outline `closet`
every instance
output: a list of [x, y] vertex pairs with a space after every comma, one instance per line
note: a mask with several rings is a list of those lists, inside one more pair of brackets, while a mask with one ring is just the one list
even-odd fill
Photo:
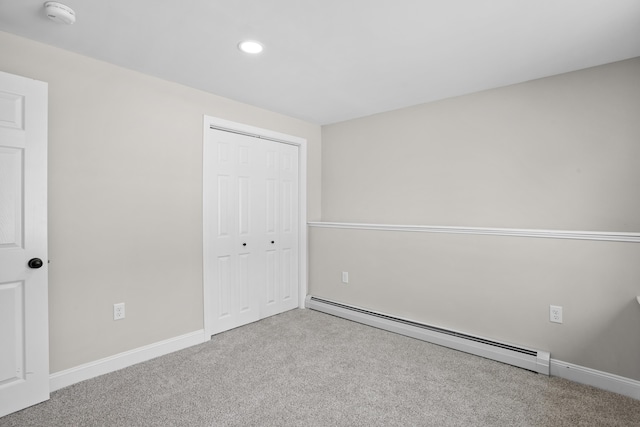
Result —
[[296, 145], [218, 129], [205, 129], [204, 170], [204, 257], [205, 303], [208, 307], [207, 333], [215, 334], [298, 307], [299, 301], [299, 147]]

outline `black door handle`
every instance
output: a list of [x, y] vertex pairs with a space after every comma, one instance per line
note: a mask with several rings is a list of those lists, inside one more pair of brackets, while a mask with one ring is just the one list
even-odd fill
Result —
[[43, 262], [41, 259], [37, 258], [32, 258], [32, 259], [28, 261], [28, 266], [33, 269], [38, 269], [42, 267], [43, 266]]
[[244, 243], [243, 242], [242, 246], [246, 246], [248, 244]]
[[276, 242], [272, 240], [271, 243], [272, 244], [274, 244]]

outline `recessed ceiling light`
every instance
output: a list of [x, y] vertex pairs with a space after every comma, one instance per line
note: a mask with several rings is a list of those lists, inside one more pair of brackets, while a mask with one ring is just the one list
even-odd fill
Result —
[[244, 41], [238, 44], [238, 48], [242, 51], [246, 53], [253, 54], [257, 54], [263, 51], [263, 46], [259, 43], [255, 41]]

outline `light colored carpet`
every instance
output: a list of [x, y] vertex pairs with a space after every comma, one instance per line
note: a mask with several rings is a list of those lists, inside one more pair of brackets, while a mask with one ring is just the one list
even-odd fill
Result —
[[295, 310], [217, 335], [209, 342], [68, 387], [53, 393], [49, 401], [0, 419], [0, 426], [640, 426], [640, 401], [557, 378], [549, 377], [309, 310]]

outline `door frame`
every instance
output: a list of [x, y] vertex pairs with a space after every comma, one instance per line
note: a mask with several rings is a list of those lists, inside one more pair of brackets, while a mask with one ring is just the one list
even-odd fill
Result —
[[286, 144], [299, 146], [298, 160], [299, 164], [299, 180], [298, 185], [299, 197], [298, 201], [299, 223], [299, 267], [298, 271], [299, 277], [298, 308], [305, 308], [305, 302], [308, 286], [307, 280], [308, 276], [307, 271], [308, 258], [307, 249], [307, 140], [303, 138], [215, 117], [204, 115], [203, 120], [203, 305], [205, 340], [209, 340], [211, 336], [212, 324], [209, 302], [213, 291], [205, 279], [206, 275], [206, 258], [214, 251], [205, 237], [214, 230], [214, 224], [205, 216], [205, 212], [211, 209], [214, 202], [209, 195], [209, 188], [214, 171], [212, 165], [208, 165], [205, 160], [207, 156], [207, 150], [211, 149], [209, 142], [210, 130], [219, 130], [236, 133]]

